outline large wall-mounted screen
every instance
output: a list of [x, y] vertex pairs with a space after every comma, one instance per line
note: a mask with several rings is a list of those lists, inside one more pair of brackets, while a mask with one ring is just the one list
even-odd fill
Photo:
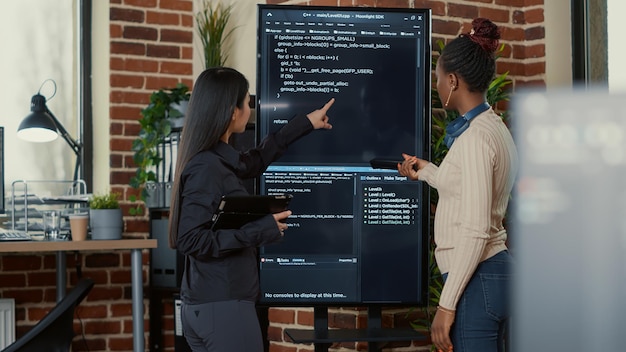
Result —
[[261, 303], [279, 305], [414, 304], [424, 304], [427, 296], [428, 218], [429, 211], [428, 188], [421, 182], [409, 181], [395, 170], [373, 169], [369, 160], [376, 158], [401, 160], [401, 152], [429, 158], [430, 135], [431, 15], [429, 9], [398, 9], [259, 5], [257, 80], [257, 132], [260, 137], [277, 130], [297, 114], [307, 113], [320, 107], [333, 96], [336, 100], [328, 114], [331, 118], [332, 130], [315, 131], [290, 146], [288, 152], [270, 167], [259, 180], [259, 193], [264, 194], [291, 193], [294, 197], [289, 207], [294, 213], [288, 220], [289, 227], [282, 242], [260, 248]]

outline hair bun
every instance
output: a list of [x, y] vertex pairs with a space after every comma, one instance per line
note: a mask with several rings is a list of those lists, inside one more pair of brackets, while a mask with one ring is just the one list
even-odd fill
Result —
[[500, 35], [500, 31], [497, 25], [488, 19], [484, 18], [477, 18], [472, 21], [472, 30], [469, 35], [470, 39], [481, 46], [485, 51], [494, 53], [497, 49], [499, 44]]

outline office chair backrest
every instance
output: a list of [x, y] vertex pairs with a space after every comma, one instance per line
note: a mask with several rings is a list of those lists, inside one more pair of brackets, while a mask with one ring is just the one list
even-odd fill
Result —
[[37, 352], [41, 351], [62, 352], [66, 352], [70, 351], [71, 342], [75, 334], [73, 328], [74, 309], [87, 295], [94, 285], [94, 280], [86, 278], [78, 282], [76, 286], [51, 310], [28, 332], [6, 348], [1, 352]]

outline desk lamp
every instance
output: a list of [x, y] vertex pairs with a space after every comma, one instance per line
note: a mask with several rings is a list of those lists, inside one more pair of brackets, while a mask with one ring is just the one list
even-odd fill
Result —
[[50, 99], [56, 94], [56, 83], [50, 79], [43, 82], [38, 92], [31, 99], [31, 114], [25, 117], [18, 127], [17, 136], [24, 140], [32, 142], [48, 142], [56, 139], [60, 135], [70, 146], [76, 155], [77, 159], [74, 174], [74, 181], [78, 181], [79, 172], [82, 156], [82, 144], [72, 138], [67, 131], [46, 105], [46, 98], [40, 94], [41, 89], [47, 81], [51, 81], [54, 85], [54, 92]]

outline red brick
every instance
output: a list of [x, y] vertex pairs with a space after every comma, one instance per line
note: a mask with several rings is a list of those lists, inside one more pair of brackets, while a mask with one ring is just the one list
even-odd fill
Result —
[[537, 75], [541, 75], [545, 73], [545, 62], [535, 62], [533, 63], [529, 63], [525, 65], [525, 67], [524, 76], [529, 77], [535, 76]]
[[136, 7], [153, 8], [157, 6], [157, 0], [124, 0], [125, 5], [134, 6]]
[[108, 308], [106, 304], [91, 305], [87, 305], [82, 302], [77, 308], [77, 312], [82, 319], [100, 319], [108, 317]]
[[433, 31], [439, 34], [458, 35], [460, 32], [461, 25], [459, 22], [451, 21], [447, 21], [437, 20], [433, 19], [432, 21]]
[[512, 7], [522, 7], [526, 4], [524, 3], [528, 0], [495, 0], [495, 4], [500, 5]]
[[184, 27], [192, 28], [194, 26], [195, 22], [195, 16], [191, 15], [189, 15], [181, 14], [181, 25]]
[[176, 87], [174, 86], [181, 81], [177, 78], [171, 78], [173, 77], [166, 78], [168, 77], [146, 77], [146, 89], [155, 90], [155, 91], [160, 89], [167, 88]]
[[161, 42], [183, 43], [187, 44], [191, 44], [193, 40], [193, 32], [189, 30], [181, 30], [161, 29], [160, 34]]
[[489, 19], [495, 23], [508, 23], [510, 19], [510, 11], [508, 10], [496, 9], [484, 7], [479, 8], [479, 12], [478, 16]]
[[[38, 287], [39, 286], [50, 286], [54, 287], [56, 284], [56, 271], [32, 271], [27, 273], [28, 282], [36, 283]], [[72, 267], [69, 264], [68, 267]]]
[[330, 313], [328, 319], [329, 323], [329, 327], [336, 328], [356, 328], [356, 315], [351, 314], [335, 313]]
[[111, 74], [110, 79], [110, 83], [111, 87], [126, 88], [142, 88], [144, 84], [144, 78], [138, 75], [129, 75], [115, 74]]
[[125, 138], [111, 138], [111, 150], [113, 151], [117, 150], [118, 151], [130, 151], [132, 147], [133, 142], [131, 139]]
[[525, 39], [527, 40], [531, 40], [544, 39], [545, 37], [545, 27], [541, 26], [536, 26], [538, 27], [532, 27], [525, 30]]
[[525, 13], [525, 12], [520, 10], [517, 10], [513, 11], [512, 23], [515, 24], [526, 24]]
[[134, 26], [125, 26], [123, 30], [123, 37], [126, 39], [136, 39], [152, 41], [156, 41], [158, 38], [158, 30], [154, 28]]
[[448, 16], [453, 17], [457, 17], [471, 19], [478, 17], [478, 7], [469, 5], [464, 5], [449, 3], [448, 6]]
[[112, 22], [109, 26], [109, 32], [110, 38], [115, 39], [122, 38], [123, 31], [123, 27], [121, 25], [113, 23]]
[[2, 282], [3, 287], [22, 287], [26, 286], [26, 274], [22, 272], [16, 273], [6, 273], [0, 270], [0, 282]]
[[140, 126], [138, 123], [126, 123], [124, 129], [125, 127], [125, 135], [130, 137], [138, 135], [141, 127]]
[[149, 223], [145, 220], [128, 220], [127, 225], [127, 231], [130, 232], [148, 232], [149, 228]]
[[193, 8], [193, 5], [191, 0], [161, 0], [160, 3], [160, 7], [164, 9], [178, 10], [190, 12]]
[[139, 91], [137, 90], [129, 91], [113, 90], [111, 93], [110, 103], [130, 104], [134, 104], [147, 105], [149, 102], [150, 93]]
[[159, 45], [148, 44], [146, 48], [146, 55], [149, 57], [175, 58], [180, 58], [180, 52], [179, 47], [175, 46]]
[[109, 19], [112, 21], [132, 22], [139, 23], [143, 23], [145, 16], [144, 12], [140, 10], [136, 10], [120, 8], [112, 7], [110, 10]]
[[193, 67], [191, 63], [187, 62], [162, 62], [160, 73], [171, 74], [184, 75], [188, 75], [193, 73]]
[[335, 0], [310, 0], [309, 3], [309, 5], [314, 6], [337, 6], [337, 1]]
[[543, 23], [545, 20], [544, 13], [544, 9], [542, 8], [537, 8], [539, 9], [526, 10], [525, 15], [526, 23], [531, 24], [539, 23]]
[[115, 171], [111, 172], [110, 178], [112, 184], [128, 184], [130, 181], [131, 177], [135, 174], [134, 170], [132, 171], [123, 172]]
[[446, 3], [442, 1], [420, 0], [415, 0], [415, 7], [418, 8], [430, 8], [433, 16], [444, 16], [446, 12]]
[[180, 24], [180, 16], [179, 14], [159, 12], [157, 11], [147, 11], [146, 16], [146, 24], [169, 25], [175, 26]]
[[524, 29], [520, 28], [513, 28], [505, 26], [500, 26], [501, 34], [501, 38], [502, 40], [513, 41], [519, 41], [521, 42], [527, 39], [526, 36]]
[[272, 326], [270, 325], [267, 330], [268, 338], [271, 341], [284, 341], [283, 334], [283, 329], [278, 327]]
[[125, 317], [132, 316], [132, 303], [128, 303], [124, 304], [112, 303], [114, 304], [110, 304], [110, 308], [111, 316], [116, 317]]
[[84, 330], [86, 334], [95, 335], [117, 335], [121, 333], [121, 322], [117, 321], [103, 320], [89, 320], [84, 322]]
[[181, 50], [182, 50], [181, 59], [188, 60], [192, 60], [194, 52], [192, 47], [182, 47]]
[[[113, 271], [115, 272], [111, 272], [111, 283], [114, 284], [124, 284], [129, 282], [130, 277], [130, 273], [126, 271]], [[122, 204], [121, 206], [127, 206], [126, 204]]]
[[111, 54], [138, 55], [143, 57], [146, 53], [146, 44], [136, 43], [114, 42], [112, 41], [110, 46]]
[[[95, 252], [85, 258], [85, 266], [91, 268], [119, 267], [120, 261], [120, 255], [116, 252]], [[96, 289], [95, 287], [92, 291]]]
[[40, 303], [44, 301], [44, 290], [40, 289], [13, 289], [3, 288], [3, 296], [10, 297], [15, 299], [16, 307], [27, 303]]
[[16, 256], [9, 255], [0, 257], [2, 264], [3, 272], [10, 271], [28, 271], [41, 270], [43, 261], [42, 256]]
[[313, 326], [314, 322], [314, 312], [312, 311], [302, 310], [298, 310], [297, 315], [297, 319], [296, 323], [299, 325], [309, 326]]
[[268, 314], [270, 320], [274, 322], [288, 324], [293, 324], [295, 321], [295, 313], [293, 310], [289, 309], [270, 308]]
[[141, 118], [140, 112], [141, 108], [137, 107], [125, 106], [115, 106], [110, 108], [110, 118], [113, 120], [137, 120]]
[[545, 57], [545, 44], [541, 43], [543, 44], [539, 44], [527, 46], [517, 46], [517, 45], [513, 47], [513, 58], [519, 59], [536, 58], [541, 58]]

